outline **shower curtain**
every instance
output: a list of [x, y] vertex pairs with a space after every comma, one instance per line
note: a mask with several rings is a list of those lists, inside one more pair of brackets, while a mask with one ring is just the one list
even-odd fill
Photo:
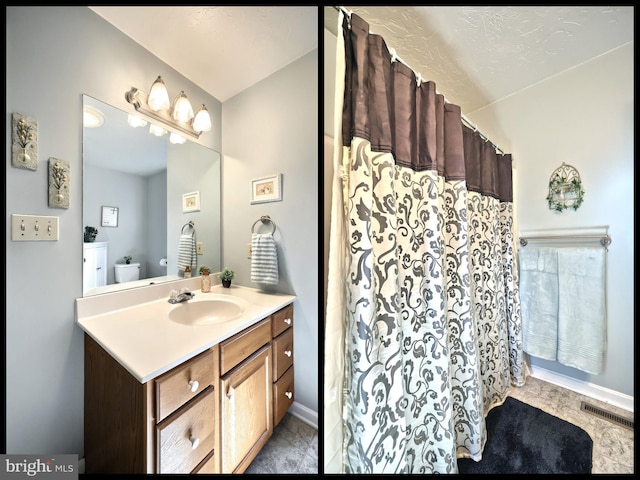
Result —
[[[505, 402], [511, 385], [523, 385], [525, 380], [517, 272], [514, 247], [511, 155], [501, 154], [477, 132], [463, 125], [459, 106], [447, 103], [431, 81], [418, 84], [414, 72], [401, 62], [393, 60], [382, 37], [369, 33], [367, 22], [352, 13], [349, 20], [341, 12], [342, 38], [338, 39], [338, 63], [337, 104], [342, 115], [335, 160], [325, 343], [325, 431], [325, 469], [351, 473], [457, 473], [457, 457], [481, 459], [486, 438], [485, 417], [490, 409]], [[344, 74], [344, 84], [340, 86], [339, 75]]]

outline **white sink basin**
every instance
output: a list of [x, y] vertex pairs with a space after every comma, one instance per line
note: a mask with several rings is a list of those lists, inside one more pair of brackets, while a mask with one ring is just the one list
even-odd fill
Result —
[[244, 304], [240, 300], [223, 296], [199, 301], [190, 300], [177, 305], [169, 312], [169, 319], [175, 322], [186, 325], [208, 325], [226, 322], [237, 318], [244, 313]]

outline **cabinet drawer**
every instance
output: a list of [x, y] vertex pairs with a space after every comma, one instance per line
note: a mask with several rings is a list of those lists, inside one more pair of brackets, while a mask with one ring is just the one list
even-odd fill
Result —
[[276, 337], [289, 328], [293, 325], [293, 304], [290, 304], [273, 314], [272, 315], [272, 337]]
[[158, 473], [190, 473], [214, 448], [215, 423], [214, 416], [216, 397], [213, 387], [209, 387], [191, 402], [177, 411], [157, 426]]
[[274, 406], [273, 410], [274, 420], [274, 426], [280, 422], [293, 402], [294, 400], [294, 368], [290, 367], [282, 376], [278, 381], [273, 384], [273, 398]]
[[220, 343], [220, 359], [221, 375], [226, 373], [263, 346], [271, 341], [271, 316], [246, 329], [230, 338]]
[[160, 422], [178, 408], [201, 392], [214, 382], [214, 367], [215, 357], [212, 350], [208, 350], [159, 377], [155, 380], [156, 392], [156, 421]]
[[216, 474], [220, 473], [217, 463], [217, 456], [215, 455], [216, 451], [212, 451], [207, 458], [200, 463], [192, 473], [205, 474]]
[[274, 382], [281, 377], [283, 373], [293, 365], [293, 329], [290, 328], [273, 340], [273, 380]]

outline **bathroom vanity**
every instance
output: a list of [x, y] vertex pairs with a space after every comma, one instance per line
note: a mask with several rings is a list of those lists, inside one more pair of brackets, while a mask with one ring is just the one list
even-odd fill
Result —
[[[273, 430], [293, 402], [293, 296], [266, 293], [248, 287], [234, 286], [230, 288], [213, 287], [210, 293], [201, 293], [197, 288], [199, 278], [75, 300], [77, 321], [85, 333], [85, 473], [243, 473], [271, 435]], [[173, 305], [167, 301], [175, 285], [195, 291], [195, 298]]]

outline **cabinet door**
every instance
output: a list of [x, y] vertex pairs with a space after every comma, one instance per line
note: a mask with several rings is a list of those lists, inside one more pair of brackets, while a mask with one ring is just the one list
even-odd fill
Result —
[[99, 244], [84, 244], [84, 248], [83, 253], [84, 257], [83, 262], [83, 292], [98, 287], [103, 286], [107, 284], [107, 266], [108, 248], [107, 244], [102, 242]]
[[271, 435], [273, 431], [272, 402], [272, 378], [271, 365], [272, 346], [268, 344], [221, 378], [221, 406], [222, 473], [242, 473], [252, 461]]

